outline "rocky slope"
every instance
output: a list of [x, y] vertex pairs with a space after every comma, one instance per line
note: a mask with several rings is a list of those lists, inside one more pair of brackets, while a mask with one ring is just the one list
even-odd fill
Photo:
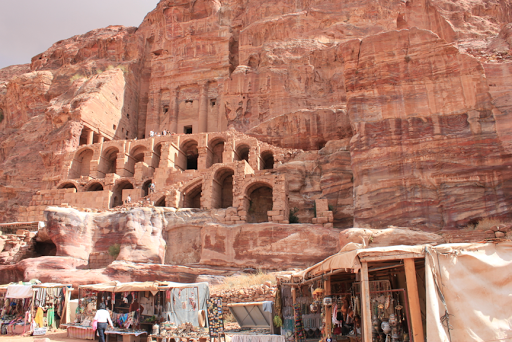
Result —
[[[0, 221], [16, 221], [18, 207], [27, 205], [34, 191], [55, 186], [62, 162], [61, 153], [78, 148], [83, 126], [97, 124], [98, 108], [104, 108], [110, 119], [118, 122], [111, 138], [141, 137], [158, 122], [156, 92], [165, 87], [172, 91], [173, 82], [210, 80], [212, 92], [221, 104], [219, 121], [210, 121], [209, 130], [218, 130], [231, 126], [273, 144], [315, 151], [279, 169], [291, 175], [292, 198], [305, 216], [311, 205], [310, 196], [327, 198], [336, 208], [340, 226], [386, 227], [391, 224], [419, 227], [425, 229], [456, 228], [489, 216], [507, 218], [511, 216], [510, 149], [510, 56], [512, 5], [509, 0], [430, 0], [386, 1], [354, 0], [249, 1], [231, 0], [180, 1], [162, 0], [137, 29], [111, 26], [55, 43], [50, 49], [34, 57], [30, 66], [15, 66], [0, 70], [0, 172]], [[328, 156], [321, 153], [323, 147], [344, 146]], [[52, 176], [42, 179], [42, 167]], [[328, 158], [344, 162], [326, 164]]]

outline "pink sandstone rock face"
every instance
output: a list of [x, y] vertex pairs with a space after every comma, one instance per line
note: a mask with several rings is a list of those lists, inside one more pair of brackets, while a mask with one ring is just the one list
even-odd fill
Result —
[[222, 276], [230, 273], [208, 268], [195, 268], [179, 266], [115, 262], [107, 267], [100, 269], [88, 269], [87, 263], [80, 259], [76, 259], [71, 257], [51, 257], [47, 256], [23, 260], [15, 265], [5, 266], [0, 266], [0, 281], [5, 284], [15, 281], [37, 279], [43, 282], [72, 284], [76, 290], [78, 285], [102, 283], [117, 280], [121, 282], [142, 281], [171, 281], [187, 283], [195, 282], [201, 275], [205, 274]]
[[[279, 165], [277, 158], [272, 171], [287, 179], [289, 203], [280, 210], [297, 207], [300, 222], [312, 222], [314, 200], [329, 199], [337, 227], [363, 226], [367, 227], [410, 226], [430, 230], [459, 227], [486, 217], [508, 218], [511, 214], [509, 92], [510, 25], [512, 8], [506, 0], [417, 0], [377, 2], [367, 0], [335, 1], [318, 0], [261, 2], [232, 0], [182, 1], [162, 0], [138, 28], [111, 26], [58, 42], [32, 59], [29, 71], [27, 66], [15, 66], [0, 70], [0, 177], [0, 222], [14, 221], [27, 216], [27, 209], [37, 190], [50, 191], [63, 179], [63, 172], [68, 166], [67, 155], [86, 145], [148, 138], [151, 131], [207, 133], [224, 132], [230, 127], [276, 146], [306, 150]], [[185, 183], [193, 181], [189, 172], [160, 174], [168, 196]], [[153, 260], [163, 256], [157, 249], [134, 254], [134, 258]], [[95, 174], [74, 179], [79, 188], [84, 186], [102, 170], [92, 170]], [[132, 177], [119, 169], [106, 186], [115, 187], [116, 177]], [[136, 157], [128, 149], [123, 157], [126, 162]], [[38, 212], [53, 203], [38, 203]], [[142, 184], [136, 184], [133, 193], [141, 192]], [[197, 236], [188, 247], [193, 251]], [[196, 259], [196, 254], [182, 260]]]
[[433, 229], [440, 227], [455, 227], [467, 224], [470, 220], [483, 216], [509, 216], [506, 204], [510, 202], [510, 154], [504, 149], [498, 133], [501, 128], [495, 117], [497, 111], [490, 95], [483, 66], [474, 58], [459, 53], [457, 49], [428, 31], [412, 29], [384, 33], [344, 44], [342, 51], [347, 82], [347, 108], [355, 133], [351, 141], [351, 153], [354, 178], [355, 226], [385, 227], [392, 224], [409, 225]]
[[308, 224], [285, 225], [268, 223], [228, 226], [219, 223], [210, 211], [173, 210], [164, 208], [136, 208], [126, 211], [111, 213], [84, 213], [74, 210], [58, 208], [51, 208], [46, 211], [47, 226], [38, 233], [37, 242], [52, 243], [57, 247], [56, 257], [69, 257], [89, 263], [91, 254], [99, 252], [107, 253], [110, 247], [116, 244], [120, 244], [120, 251], [116, 261], [173, 265], [184, 264], [200, 264], [205, 265], [250, 267], [273, 269], [277, 261], [282, 268], [302, 267], [312, 261], [318, 261], [338, 251], [339, 247], [336, 230]]
[[414, 231], [407, 228], [402, 228], [392, 227], [394, 228], [380, 229], [373, 229], [353, 228], [342, 231], [339, 236], [340, 240], [340, 245], [343, 246], [349, 243], [356, 243], [371, 247], [381, 247], [397, 245], [406, 245], [437, 244], [444, 243], [445, 239], [441, 235], [419, 231]]

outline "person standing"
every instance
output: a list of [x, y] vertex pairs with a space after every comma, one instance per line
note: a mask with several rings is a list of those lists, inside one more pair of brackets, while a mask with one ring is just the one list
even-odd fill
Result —
[[93, 318], [98, 322], [97, 325], [97, 329], [99, 337], [99, 342], [105, 342], [105, 331], [107, 328], [107, 324], [108, 324], [113, 328], [114, 328], [113, 324], [111, 320], [110, 314], [106, 309], [106, 307], [104, 303], [100, 303], [99, 308], [100, 308], [96, 313], [95, 317]]

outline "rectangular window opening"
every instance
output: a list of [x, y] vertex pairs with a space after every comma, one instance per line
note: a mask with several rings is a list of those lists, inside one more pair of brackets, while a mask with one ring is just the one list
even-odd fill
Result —
[[188, 126], [184, 126], [184, 133], [187, 134], [192, 134], [192, 125]]

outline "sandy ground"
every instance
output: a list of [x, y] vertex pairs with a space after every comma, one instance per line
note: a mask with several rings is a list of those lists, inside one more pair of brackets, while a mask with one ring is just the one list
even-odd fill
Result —
[[43, 336], [31, 337], [33, 336], [26, 337], [16, 336], [0, 335], [0, 341], [5, 342], [11, 341], [20, 342], [32, 342], [38, 339], [42, 339], [43, 342], [46, 337], [52, 342], [83, 342], [87, 340], [68, 338], [66, 337], [67, 335], [66, 331], [59, 330], [56, 332], [50, 332]]

